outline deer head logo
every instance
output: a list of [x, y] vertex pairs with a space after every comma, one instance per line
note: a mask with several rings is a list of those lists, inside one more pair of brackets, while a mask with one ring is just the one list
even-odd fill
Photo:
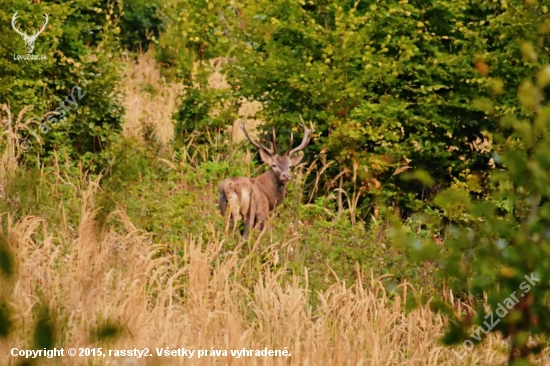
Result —
[[35, 31], [31, 36], [27, 35], [27, 32], [21, 32], [18, 25], [16, 23], [18, 16], [18, 11], [13, 15], [11, 24], [13, 28], [17, 33], [21, 35], [25, 43], [28, 55], [32, 53], [34, 48], [35, 42], [37, 38], [44, 30], [48, 22], [48, 15], [44, 14], [45, 21], [42, 25], [39, 30]]

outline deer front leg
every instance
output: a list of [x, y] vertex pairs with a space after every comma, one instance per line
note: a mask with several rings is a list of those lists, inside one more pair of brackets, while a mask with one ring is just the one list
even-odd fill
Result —
[[264, 226], [268, 216], [266, 213], [262, 212], [263, 213], [258, 213], [256, 216], [256, 220], [254, 228], [255, 230], [259, 230], [259, 231], [263, 230]]
[[253, 202], [249, 207], [250, 207], [250, 211], [249, 209], [248, 214], [244, 219], [244, 226], [243, 239], [247, 240], [251, 229], [254, 228], [255, 218], [256, 214], [255, 213], [255, 207]]

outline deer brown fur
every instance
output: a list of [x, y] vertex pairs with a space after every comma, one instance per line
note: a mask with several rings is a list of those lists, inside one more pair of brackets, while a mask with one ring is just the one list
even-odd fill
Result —
[[269, 166], [268, 170], [256, 178], [238, 177], [227, 178], [219, 184], [219, 205], [222, 215], [226, 215], [228, 205], [231, 211], [231, 219], [234, 229], [240, 220], [244, 220], [244, 237], [247, 238], [249, 230], [252, 228], [261, 230], [271, 211], [282, 203], [286, 194], [286, 184], [291, 180], [290, 167], [297, 165], [302, 160], [303, 155], [294, 156], [294, 154], [306, 148], [311, 138], [313, 130], [313, 124], [309, 130], [302, 121], [304, 129], [304, 136], [300, 145], [292, 150], [292, 133], [288, 152], [282, 156], [277, 155], [275, 148], [275, 133], [273, 136], [274, 140], [270, 149], [254, 141], [249, 135], [244, 125], [240, 124], [248, 140], [259, 150], [262, 161]]

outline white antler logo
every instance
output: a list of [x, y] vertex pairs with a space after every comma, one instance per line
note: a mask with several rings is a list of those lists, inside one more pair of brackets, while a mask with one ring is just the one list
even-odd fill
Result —
[[44, 14], [45, 21], [37, 32], [36, 30], [31, 36], [27, 35], [26, 31], [22, 33], [19, 29], [19, 26], [16, 26], [16, 21], [18, 17], [18, 12], [16, 12], [12, 18], [12, 22], [11, 23], [13, 28], [17, 33], [21, 35], [25, 43], [26, 48], [28, 54], [31, 54], [33, 51], [36, 39], [44, 30], [48, 22], [48, 15]]

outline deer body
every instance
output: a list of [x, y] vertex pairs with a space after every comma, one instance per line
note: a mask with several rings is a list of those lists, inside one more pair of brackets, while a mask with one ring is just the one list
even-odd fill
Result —
[[231, 210], [231, 219], [234, 229], [240, 220], [244, 221], [245, 230], [243, 235], [246, 238], [250, 229], [262, 229], [265, 221], [268, 217], [270, 212], [282, 203], [286, 195], [286, 185], [291, 179], [289, 171], [290, 167], [298, 164], [302, 160], [303, 155], [293, 157], [294, 153], [304, 149], [309, 142], [313, 129], [307, 129], [304, 124], [305, 131], [303, 140], [299, 147], [292, 150], [292, 136], [289, 151], [285, 156], [279, 156], [272, 150], [252, 140], [248, 134], [244, 126], [241, 126], [250, 142], [259, 149], [261, 159], [271, 168], [255, 178], [239, 177], [227, 178], [219, 184], [219, 198], [218, 202], [222, 215], [226, 214], [228, 206]]
[[258, 194], [263, 194], [267, 200], [269, 211], [271, 211], [278, 206], [283, 202], [286, 195], [286, 185], [287, 181], [279, 181], [271, 169], [256, 178], [251, 179], [252, 183], [256, 186]]

